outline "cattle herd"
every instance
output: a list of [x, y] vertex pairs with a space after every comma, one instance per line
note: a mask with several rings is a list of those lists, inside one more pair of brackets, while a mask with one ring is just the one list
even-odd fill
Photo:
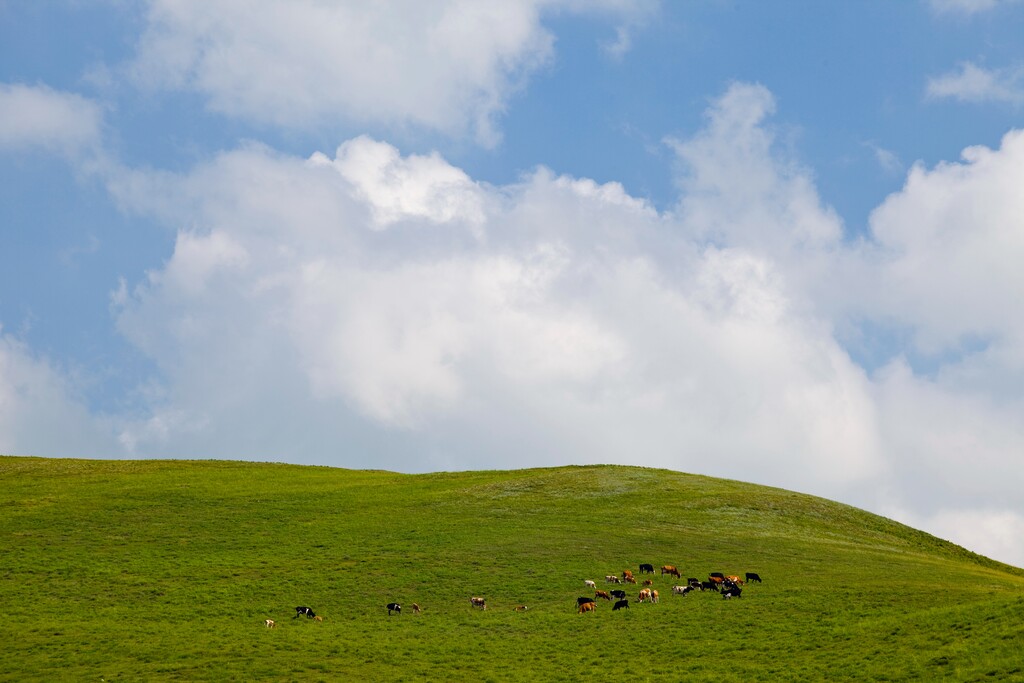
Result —
[[[763, 582], [757, 573], [747, 572], [742, 580], [738, 575], [725, 575], [719, 572], [711, 572], [706, 581], [691, 577], [687, 578], [685, 584], [676, 584], [671, 587], [673, 595], [685, 596], [694, 591], [710, 591], [719, 594], [725, 599], [742, 597], [743, 585]], [[597, 601], [602, 599], [612, 603], [612, 611], [630, 608], [630, 603], [626, 590], [620, 589], [598, 590], [596, 581], [588, 579], [583, 581], [586, 588], [594, 589], [594, 597], [581, 596], [576, 599], [575, 610], [581, 614], [596, 611]], [[660, 599], [659, 592], [653, 587], [654, 579], [645, 579], [636, 599], [637, 603], [658, 603]], [[615, 574], [604, 576], [606, 584], [631, 584], [636, 585], [638, 581], [631, 570], [624, 570], [621, 575]], [[316, 615], [310, 607], [300, 606], [295, 608], [295, 619], [304, 616], [322, 623], [322, 617]], [[660, 576], [670, 576], [682, 581], [680, 571], [674, 565], [663, 565], [660, 570]], [[484, 597], [469, 597], [471, 606], [483, 610], [488, 609]], [[402, 605], [396, 601], [386, 604], [388, 615], [402, 614]], [[639, 574], [656, 574], [653, 564], [639, 564]], [[518, 605], [512, 608], [518, 612], [528, 611], [527, 605]], [[273, 628], [277, 625], [273, 620], [265, 619], [266, 628]], [[418, 614], [422, 611], [418, 604], [412, 602], [413, 613]]]

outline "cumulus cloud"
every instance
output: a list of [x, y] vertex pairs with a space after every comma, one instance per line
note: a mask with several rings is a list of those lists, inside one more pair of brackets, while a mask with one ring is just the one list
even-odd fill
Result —
[[17, 455], [62, 456], [72, 453], [80, 457], [109, 457], [119, 455], [121, 450], [112, 436], [110, 427], [91, 413], [77, 394], [71, 373], [34, 354], [25, 343], [0, 329], [0, 453]]
[[246, 3], [208, 3], [201, 0], [151, 0], [136, 57], [127, 69], [137, 83], [151, 87], [183, 88], [202, 92], [214, 111], [260, 123], [296, 127], [322, 125], [344, 120], [365, 125], [416, 126], [454, 136], [470, 134], [483, 144], [492, 146], [499, 137], [496, 121], [512, 95], [553, 56], [554, 37], [541, 24], [542, 13], [558, 11], [587, 12], [625, 19], [649, 11], [648, 3], [580, 3], [570, 0], [532, 0], [509, 3], [482, 3], [463, 0], [424, 3], [412, 0], [366, 3], [323, 3], [306, 0], [284, 3], [268, 0]]
[[927, 97], [935, 99], [950, 98], [963, 102], [973, 103], [1000, 102], [1018, 105], [1024, 103], [1024, 68], [986, 69], [969, 62], [964, 62], [954, 71], [928, 80], [926, 87]]
[[21, 84], [0, 83], [0, 150], [26, 150], [40, 148], [63, 154], [70, 154], [94, 147], [99, 143], [102, 120], [102, 112], [100, 106], [89, 99], [70, 93], [54, 90], [44, 85], [32, 86]]

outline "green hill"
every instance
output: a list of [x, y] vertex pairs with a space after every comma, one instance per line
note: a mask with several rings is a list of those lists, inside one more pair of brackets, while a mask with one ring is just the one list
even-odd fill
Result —
[[[978, 556], [921, 532], [848, 506], [783, 490], [662, 470], [609, 466], [410, 475], [313, 467], [214, 461], [95, 461], [0, 457], [0, 636], [0, 678], [7, 680], [470, 680], [702, 680], [725, 681], [1024, 680], [1024, 572]], [[672, 577], [653, 576], [660, 604], [636, 604], [637, 586], [629, 586], [631, 609], [615, 611], [602, 599], [593, 614], [576, 614], [575, 597], [590, 594], [583, 582], [637, 569], [640, 563], [675, 564], [687, 576], [758, 572], [764, 583], [745, 586], [741, 599], [726, 600], [711, 592], [672, 596]], [[292, 618], [297, 605], [309, 605], [324, 621]], [[389, 617], [385, 605], [394, 600], [406, 606], [402, 614]], [[472, 608], [469, 596], [485, 596], [488, 610]]]

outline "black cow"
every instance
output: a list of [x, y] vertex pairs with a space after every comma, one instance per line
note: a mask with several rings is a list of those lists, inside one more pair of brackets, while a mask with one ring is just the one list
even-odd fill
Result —
[[725, 578], [724, 574], [720, 572], [713, 572], [709, 574], [709, 578], [716, 578], [724, 580]]
[[746, 583], [755, 582], [761, 583], [762, 581], [761, 577], [757, 573], [747, 572], [745, 576]]
[[700, 580], [696, 578], [687, 578], [687, 584], [696, 588], [700, 588], [701, 584]]
[[716, 583], [708, 581], [708, 582], [700, 582], [700, 588], [702, 591], [706, 590], [710, 590], [715, 592], [719, 592], [718, 586]]
[[578, 607], [586, 603], [593, 603], [595, 602], [594, 598], [588, 597], [578, 597], [576, 603]]
[[310, 607], [303, 606], [295, 607], [296, 613], [295, 617], [293, 619], [298, 617], [304, 614], [309, 618], [314, 618], [316, 615]]
[[639, 571], [641, 574], [648, 573], [654, 574], [654, 568], [652, 564], [639, 564]]
[[740, 598], [742, 593], [741, 589], [737, 586], [733, 585], [732, 587], [728, 588], [722, 592], [722, 596], [727, 599], [733, 597]]
[[628, 600], [622, 599], [624, 600], [618, 600], [613, 606], [611, 610], [616, 611], [623, 608], [629, 609], [629, 604]]
[[626, 598], [626, 592], [623, 590], [613, 590], [609, 592], [611, 596], [621, 600]]
[[387, 609], [390, 616], [393, 612], [400, 614], [401, 612], [401, 605], [398, 603], [387, 603]]

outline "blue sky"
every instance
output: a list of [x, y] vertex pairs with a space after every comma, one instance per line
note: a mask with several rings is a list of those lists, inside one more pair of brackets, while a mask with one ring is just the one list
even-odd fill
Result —
[[0, 2], [0, 452], [43, 456], [229, 458], [424, 471], [616, 462], [725, 476], [819, 494], [886, 514], [1001, 560], [1024, 566], [1024, 382], [1024, 276], [1017, 265], [1024, 254], [1024, 1], [993, 0], [821, 3], [602, 1], [318, 3], [76, 2]]

